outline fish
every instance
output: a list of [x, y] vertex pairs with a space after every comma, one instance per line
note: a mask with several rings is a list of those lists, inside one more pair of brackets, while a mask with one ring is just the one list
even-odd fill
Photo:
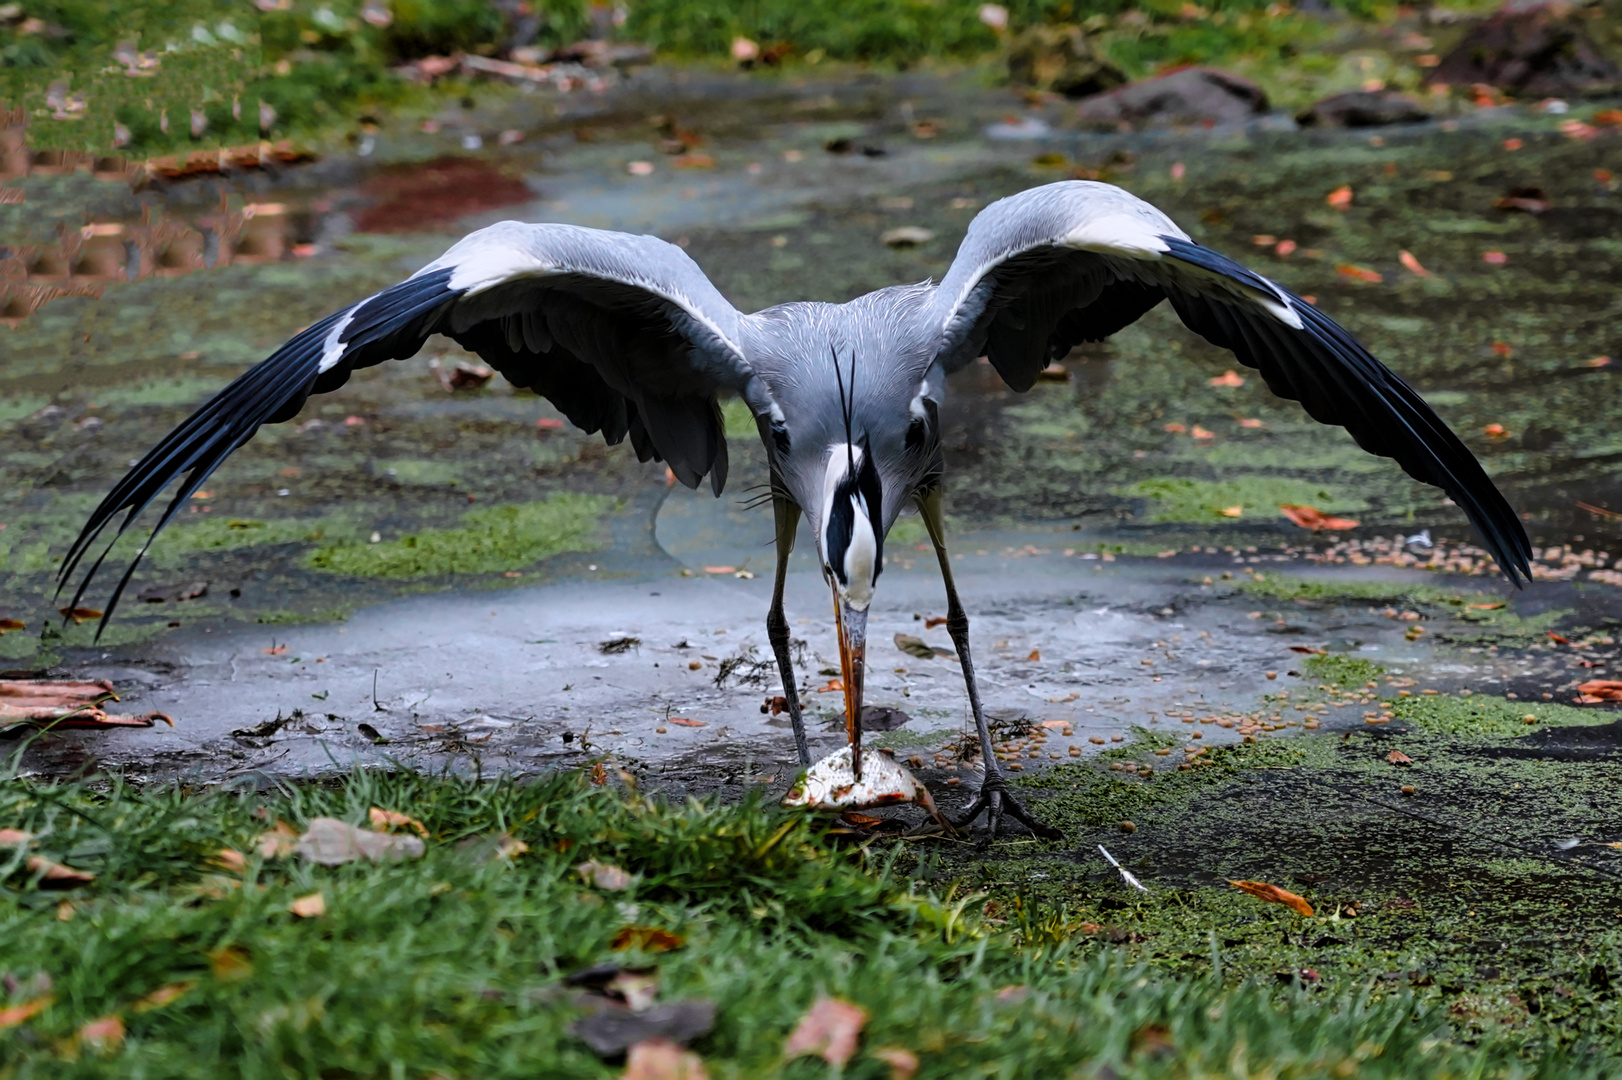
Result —
[[783, 807], [816, 810], [857, 810], [906, 803], [918, 804], [944, 825], [944, 820], [926, 787], [904, 767], [883, 752], [867, 751], [862, 758], [862, 778], [855, 778], [851, 748], [847, 745], [801, 772], [782, 801]]

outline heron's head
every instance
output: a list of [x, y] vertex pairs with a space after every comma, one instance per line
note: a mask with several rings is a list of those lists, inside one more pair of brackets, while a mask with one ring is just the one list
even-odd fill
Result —
[[882, 570], [883, 520], [883, 489], [868, 441], [864, 438], [858, 446], [847, 441], [830, 446], [825, 470], [821, 511], [817, 537], [825, 577], [832, 588], [837, 620], [848, 729], [860, 778], [859, 740], [867, 615], [876, 580]]

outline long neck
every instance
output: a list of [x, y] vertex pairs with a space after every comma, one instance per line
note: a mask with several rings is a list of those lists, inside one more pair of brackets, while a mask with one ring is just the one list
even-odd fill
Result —
[[840, 590], [856, 609], [865, 609], [871, 601], [874, 583], [882, 567], [882, 539], [879, 533], [882, 517], [882, 493], [876, 469], [862, 448], [840, 443], [830, 448], [824, 484], [822, 531], [824, 564]]

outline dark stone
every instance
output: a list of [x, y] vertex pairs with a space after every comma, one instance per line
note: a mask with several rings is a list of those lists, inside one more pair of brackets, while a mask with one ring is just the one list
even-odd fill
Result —
[[582, 1007], [593, 1010], [571, 1023], [569, 1033], [585, 1042], [601, 1057], [610, 1058], [623, 1054], [634, 1044], [653, 1038], [663, 1038], [682, 1044], [705, 1034], [714, 1026], [715, 1008], [712, 1002], [700, 1000], [682, 1001], [654, 1006], [640, 1013], [605, 998], [580, 1002]]
[[1324, 98], [1297, 115], [1297, 122], [1304, 126], [1355, 128], [1420, 123], [1430, 119], [1430, 115], [1411, 97], [1394, 91], [1353, 91]]
[[1190, 68], [1085, 99], [1078, 108], [1078, 121], [1087, 128], [1118, 130], [1147, 126], [1214, 126], [1244, 123], [1266, 112], [1268, 104], [1264, 91], [1255, 84], [1226, 72], [1205, 68]]
[[1462, 41], [1427, 75], [1426, 84], [1462, 85], [1485, 84], [1514, 95], [1530, 97], [1565, 96], [1602, 92], [1622, 85], [1622, 69], [1601, 53], [1571, 8], [1560, 2], [1511, 2], [1470, 30]]
[[897, 729], [910, 722], [910, 716], [898, 709], [881, 706], [864, 706], [861, 715], [861, 724], [864, 731], [888, 731]]

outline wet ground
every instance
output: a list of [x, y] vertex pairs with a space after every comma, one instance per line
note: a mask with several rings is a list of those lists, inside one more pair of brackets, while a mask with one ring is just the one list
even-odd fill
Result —
[[[1613, 135], [1572, 140], [1548, 117], [1506, 108], [1379, 134], [1304, 134], [1272, 121], [1248, 130], [1113, 137], [1067, 131], [1067, 107], [931, 76], [801, 81], [653, 70], [604, 95], [496, 92], [440, 114], [370, 129], [315, 162], [130, 188], [123, 171], [96, 161], [70, 171], [43, 157], [19, 180], [28, 202], [0, 207], [11, 252], [4, 413], [0, 607], [28, 628], [0, 637], [0, 652], [14, 668], [127, 669], [139, 702], [178, 717], [176, 731], [84, 739], [85, 751], [144, 773], [319, 769], [354, 758], [484, 759], [522, 770], [612, 752], [683, 778], [696, 760], [783, 765], [781, 723], [757, 712], [776, 677], [761, 665], [770, 519], [740, 502], [764, 477], [748, 420], [735, 427], [735, 481], [723, 502], [668, 487], [662, 470], [564, 428], [546, 403], [500, 385], [449, 393], [443, 378], [464, 356], [447, 343], [365, 377], [239, 452], [158, 546], [97, 650], [90, 625], [55, 625], [48, 573], [87, 509], [125, 465], [212, 389], [334, 303], [406, 274], [467, 228], [506, 216], [656, 232], [684, 245], [743, 310], [793, 298], [837, 298], [942, 272], [973, 213], [996, 196], [1069, 175], [1102, 176], [1161, 204], [1205, 243], [1243, 256], [1335, 313], [1422, 390], [1482, 455], [1550, 555], [1539, 576], [1567, 583], [1513, 598], [1515, 618], [1603, 630], [1612, 602], [1613, 500], [1609, 332]], [[992, 709], [1075, 723], [1075, 739], [1117, 736], [1166, 702], [1157, 684], [1121, 677], [1115, 654], [1184, 636], [1219, 652], [1146, 677], [1195, 684], [1213, 707], [1252, 708], [1279, 650], [1207, 576], [1265, 560], [1423, 564], [1445, 549], [1451, 571], [1490, 571], [1445, 500], [1267, 395], [1258, 380], [1211, 385], [1232, 363], [1157, 311], [1109, 343], [1072, 354], [1061, 380], [1015, 396], [984, 367], [959, 375], [947, 410], [950, 506]], [[917, 746], [963, 731], [964, 703], [949, 660], [920, 661], [897, 650], [872, 687], [876, 703], [907, 706]], [[880, 606], [886, 634], [923, 631], [912, 617], [939, 613], [938, 579], [916, 523], [904, 519]], [[791, 592], [812, 700], [830, 658], [821, 584], [802, 543]], [[1280, 503], [1306, 503], [1363, 523], [1338, 547], [1283, 520]], [[902, 223], [932, 230], [934, 240], [893, 250], [877, 235]], [[1510, 188], [1536, 187], [1540, 214], [1494, 209]], [[1477, 671], [1385, 629], [1422, 661]], [[1330, 620], [1291, 633], [1341, 642]], [[609, 657], [598, 644], [627, 635], [641, 644]], [[274, 735], [232, 736], [294, 714]], [[1587, 668], [1544, 680], [1562, 695]], [[1399, 546], [1424, 528], [1443, 548]], [[1349, 209], [1325, 201], [1341, 184], [1354, 190]], [[362, 703], [383, 743], [357, 731]], [[412, 660], [450, 648], [455, 662]], [[745, 659], [719, 686], [719, 665]], [[1402, 267], [1409, 250], [1429, 277]]]

